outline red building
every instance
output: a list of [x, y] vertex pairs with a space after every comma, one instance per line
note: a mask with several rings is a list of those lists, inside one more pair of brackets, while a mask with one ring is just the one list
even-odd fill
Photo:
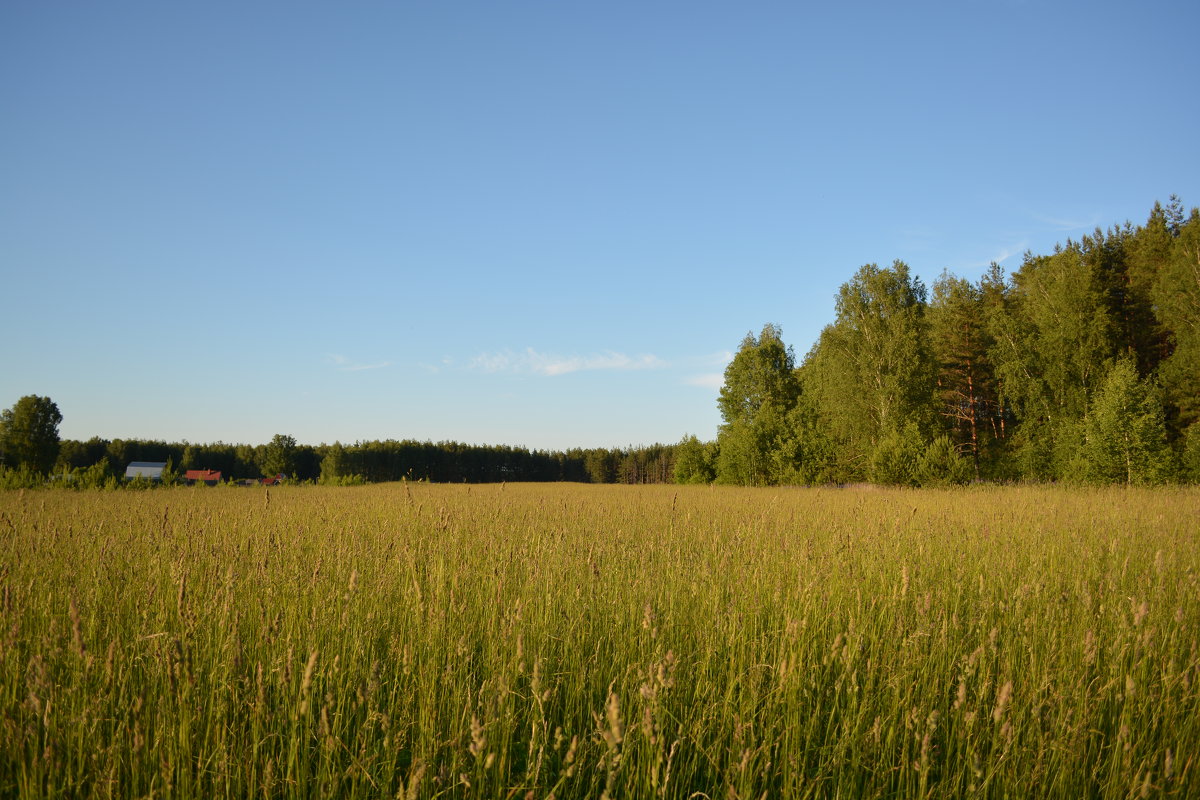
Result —
[[184, 477], [188, 485], [192, 485], [198, 481], [201, 481], [210, 486], [214, 486], [220, 483], [222, 479], [222, 474], [220, 471], [208, 470], [187, 470]]

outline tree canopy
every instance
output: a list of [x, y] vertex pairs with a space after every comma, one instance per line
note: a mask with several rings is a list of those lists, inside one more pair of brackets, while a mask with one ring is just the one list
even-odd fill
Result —
[[913, 485], [1013, 479], [1135, 483], [1196, 480], [1200, 435], [1200, 210], [1185, 215], [1177, 197], [1165, 208], [1156, 204], [1145, 226], [1117, 226], [1059, 245], [1050, 255], [1027, 254], [1011, 276], [994, 263], [976, 282], [946, 273], [934, 284], [932, 298], [904, 262], [865, 265], [836, 293], [834, 318], [798, 368], [782, 354], [791, 352], [772, 325], [758, 339], [748, 335], [730, 367], [718, 403], [724, 421], [718, 432], [717, 480], [735, 483], [810, 483], [868, 481]]
[[767, 324], [757, 338], [749, 332], [743, 340], [739, 350], [725, 370], [725, 379], [718, 402], [723, 421], [718, 438], [720, 473], [727, 482], [756, 485], [777, 481], [780, 476], [778, 459], [774, 457], [788, 435], [788, 415], [797, 403], [799, 391], [793, 350], [783, 343], [778, 326]]
[[56, 404], [48, 397], [28, 395], [21, 398], [13, 407], [0, 412], [0, 464], [15, 469], [24, 469], [44, 475], [52, 469], [58, 456], [59, 448], [58, 427], [63, 418]]

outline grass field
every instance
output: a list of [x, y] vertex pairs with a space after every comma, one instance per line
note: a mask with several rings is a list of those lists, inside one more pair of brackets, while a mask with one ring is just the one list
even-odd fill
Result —
[[0, 797], [488, 797], [492, 798], [1117, 797], [1200, 796], [1200, 490], [984, 488], [953, 491], [760, 489], [554, 485], [389, 485], [349, 488], [179, 489], [138, 492], [0, 492]]

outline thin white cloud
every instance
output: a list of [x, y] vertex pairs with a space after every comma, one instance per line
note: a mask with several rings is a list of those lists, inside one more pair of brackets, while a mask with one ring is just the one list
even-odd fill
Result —
[[558, 376], [580, 371], [605, 370], [633, 370], [665, 368], [667, 364], [656, 356], [648, 354], [633, 356], [611, 351], [588, 356], [563, 356], [538, 352], [531, 347], [519, 352], [508, 350], [478, 355], [469, 362], [470, 368], [490, 373], [507, 372], [540, 374], [546, 376]]
[[393, 362], [388, 361], [373, 363], [363, 363], [353, 362], [342, 355], [336, 354], [332, 354], [328, 356], [330, 361], [338, 371], [352, 372], [379, 369], [391, 366]]
[[1037, 220], [1058, 230], [1064, 232], [1078, 230], [1091, 230], [1095, 228], [1097, 224], [1097, 218], [1093, 217], [1091, 221], [1085, 221], [1059, 218], [1042, 215], [1034, 215]]
[[724, 383], [724, 377], [723, 373], [704, 373], [690, 376], [683, 382], [688, 385], [693, 386], [711, 389], [720, 389]]
[[1023, 241], [1018, 243], [1005, 246], [1001, 246], [994, 256], [985, 261], [976, 261], [965, 264], [962, 268], [971, 269], [987, 268], [991, 263], [995, 263], [1003, 265], [1005, 261], [1015, 256], [1023, 254], [1028, 248], [1027, 242]]
[[721, 350], [705, 358], [705, 363], [715, 366], [724, 368], [733, 360], [735, 353], [729, 350]]
[[1028, 248], [1027, 242], [1022, 242], [1008, 247], [1003, 247], [1000, 251], [991, 261], [1001, 265], [1007, 260], [1016, 255], [1023, 254]]

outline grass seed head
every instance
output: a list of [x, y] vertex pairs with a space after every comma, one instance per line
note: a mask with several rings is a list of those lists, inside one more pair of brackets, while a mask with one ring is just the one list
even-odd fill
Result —
[[996, 723], [1000, 723], [1003, 718], [1012, 698], [1013, 690], [1013, 682], [1010, 680], [1005, 683], [999, 691], [993, 711], [993, 719]]
[[478, 758], [483, 754], [487, 744], [486, 734], [483, 726], [476, 715], [472, 715], [470, 727], [471, 742], [469, 746], [469, 751], [473, 757]]

